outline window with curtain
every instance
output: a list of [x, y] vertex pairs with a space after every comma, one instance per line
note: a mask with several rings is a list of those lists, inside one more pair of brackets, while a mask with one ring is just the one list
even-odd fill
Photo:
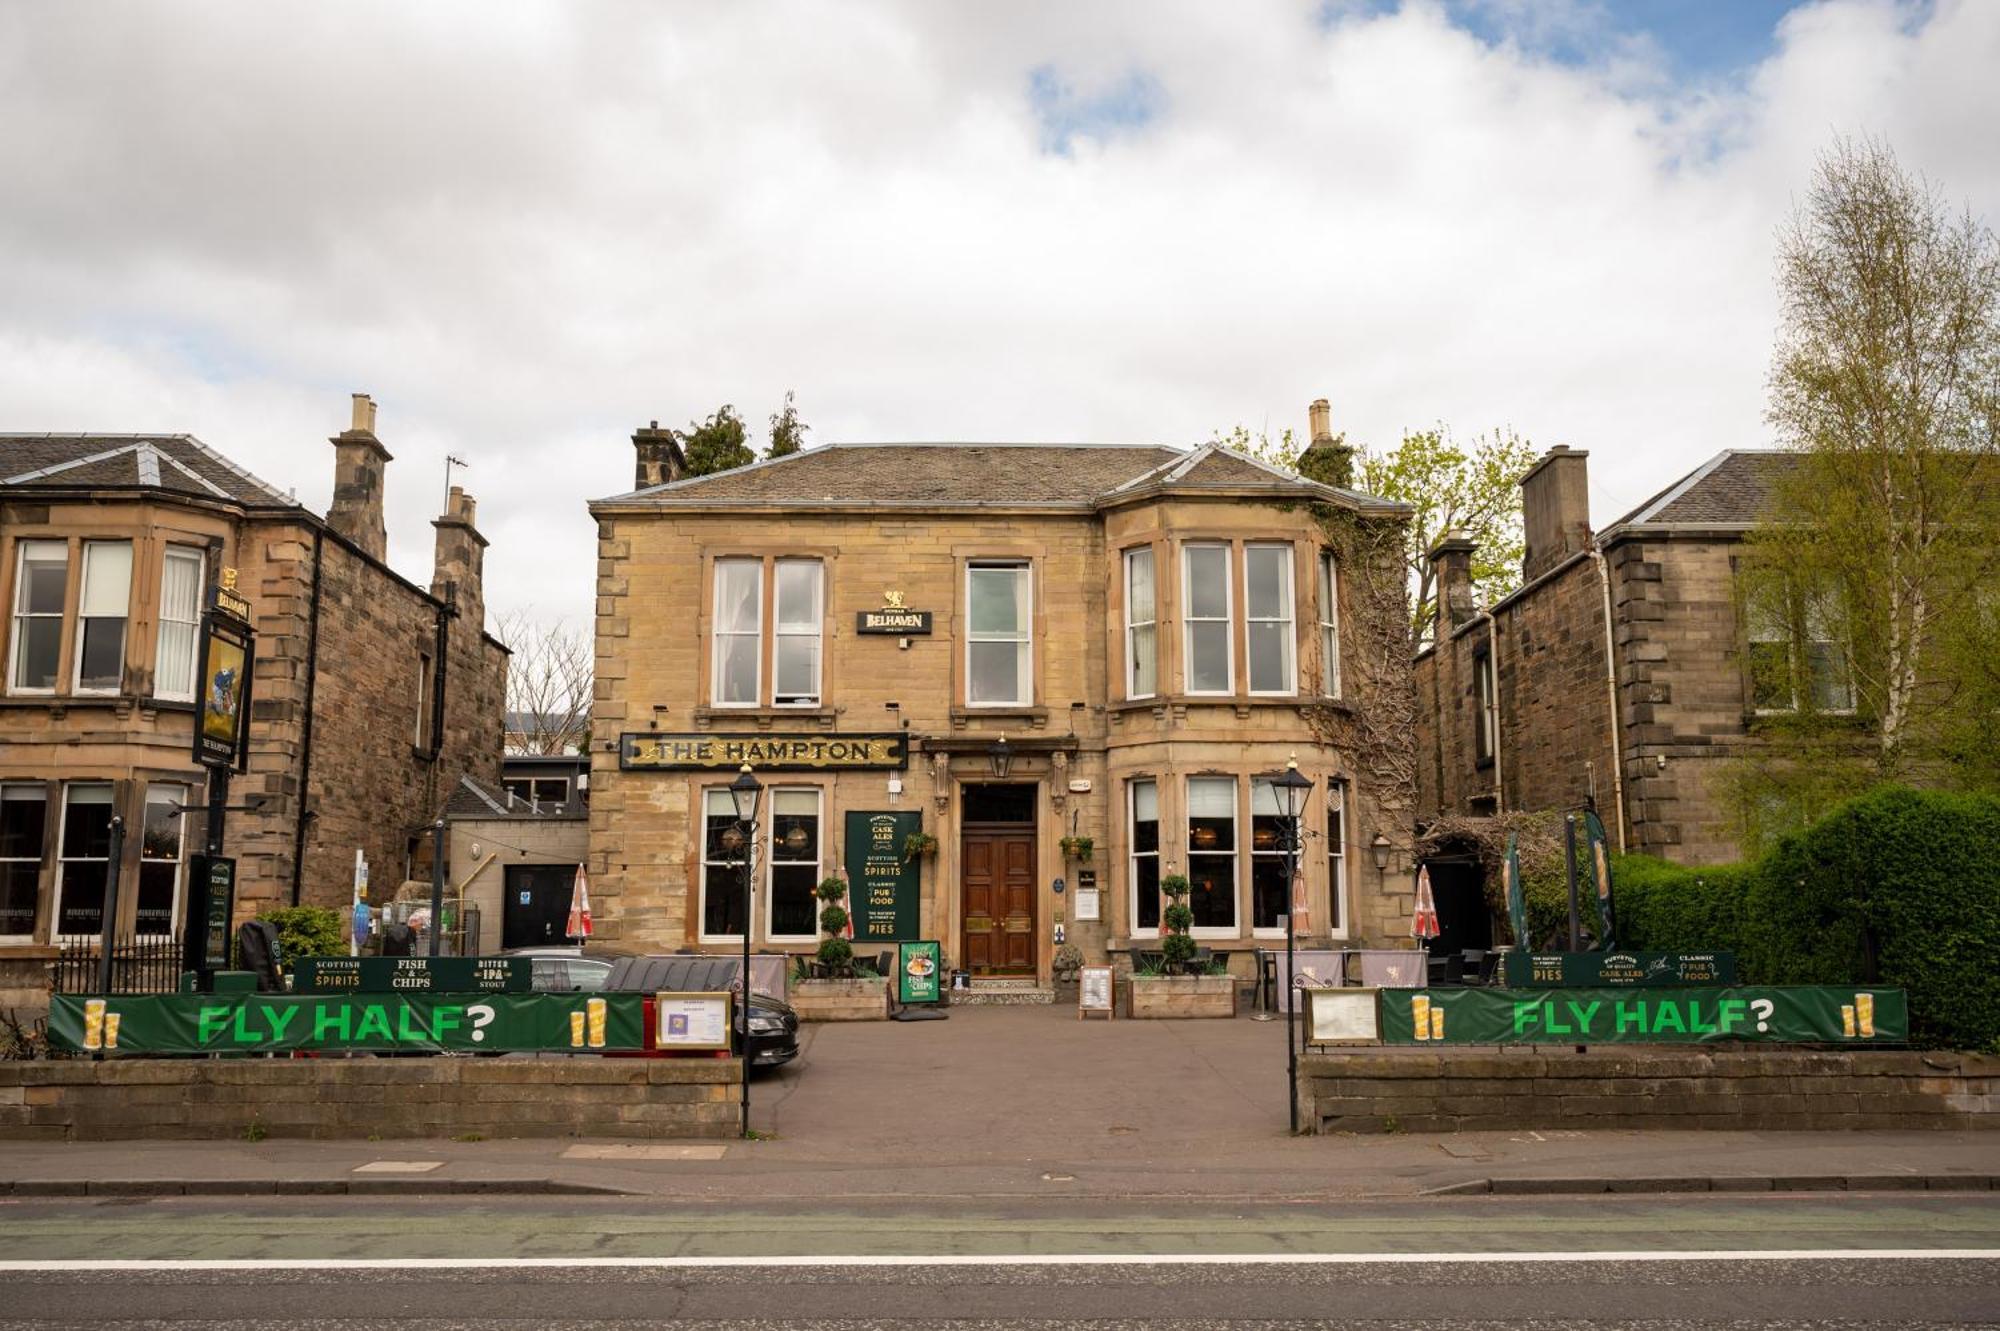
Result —
[[822, 563], [818, 560], [782, 559], [775, 561], [774, 660], [774, 706], [811, 706], [821, 701]]
[[1157, 604], [1154, 552], [1149, 546], [1128, 551], [1125, 555], [1125, 585], [1127, 698], [1152, 697], [1157, 691]]
[[1194, 917], [1193, 930], [1213, 935], [1237, 932], [1237, 781], [1230, 777], [1213, 778], [1197, 777], [1188, 780], [1188, 850], [1190, 893], [1188, 902]]
[[1326, 697], [1340, 696], [1340, 669], [1337, 565], [1332, 551], [1322, 551], [1318, 559], [1319, 575], [1318, 611], [1323, 665], [1322, 688]]
[[1183, 547], [1184, 576], [1183, 580], [1184, 668], [1188, 694], [1226, 694], [1233, 691], [1231, 628], [1230, 555], [1227, 545], [1189, 544]]
[[142, 935], [167, 935], [173, 933], [180, 913], [183, 857], [183, 818], [176, 813], [176, 807], [187, 804], [190, 789], [184, 785], [154, 783], [147, 787], [135, 920], [136, 932]]
[[734, 801], [726, 789], [705, 790], [702, 893], [702, 937], [709, 939], [742, 939], [746, 901], [742, 867], [750, 851], [736, 818]]
[[715, 615], [712, 702], [718, 706], [754, 706], [759, 703], [761, 685], [762, 561], [754, 559], [718, 559], [714, 565]]
[[1157, 933], [1160, 925], [1160, 826], [1157, 782], [1149, 779], [1133, 781], [1128, 786], [1130, 806], [1129, 874], [1133, 896], [1133, 929], [1135, 933]]
[[1033, 701], [1030, 584], [1030, 567], [1024, 563], [974, 563], [967, 568], [967, 611], [968, 627], [966, 672], [968, 705], [1024, 705]]
[[35, 929], [41, 870], [45, 856], [47, 788], [40, 784], [12, 784], [0, 786], [0, 938], [31, 939]]
[[154, 673], [154, 697], [164, 700], [194, 702], [198, 665], [200, 608], [206, 561], [202, 551], [186, 547], [168, 545], [163, 561], [158, 640]]
[[1287, 858], [1284, 843], [1286, 820], [1280, 816], [1276, 789], [1269, 780], [1255, 779], [1251, 786], [1252, 843], [1251, 848], [1251, 885], [1253, 912], [1252, 925], [1254, 931], [1270, 934], [1281, 933], [1280, 919], [1290, 912], [1290, 892], [1286, 869]]
[[100, 934], [109, 867], [110, 822], [113, 812], [113, 787], [107, 783], [72, 783], [65, 787], [59, 849], [54, 932], [67, 935]]
[[59, 667], [67, 589], [68, 546], [64, 541], [31, 540], [18, 542], [13, 623], [13, 647], [9, 684], [13, 691], [54, 692]]
[[133, 549], [130, 542], [91, 541], [84, 544], [78, 617], [79, 621], [75, 687], [79, 693], [115, 693], [121, 688], [127, 618], [129, 613]]
[[817, 789], [778, 789], [771, 791], [769, 873], [768, 938], [794, 940], [817, 937], [817, 902], [813, 892], [821, 878], [820, 793]]
[[1246, 593], [1246, 637], [1250, 693], [1287, 694], [1295, 692], [1295, 663], [1296, 641], [1294, 625], [1293, 552], [1290, 545], [1264, 544], [1245, 547]]

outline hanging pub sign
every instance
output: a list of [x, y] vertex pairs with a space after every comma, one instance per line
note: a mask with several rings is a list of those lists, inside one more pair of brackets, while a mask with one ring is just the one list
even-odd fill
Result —
[[854, 940], [857, 944], [917, 940], [920, 936], [921, 861], [905, 853], [909, 837], [922, 831], [922, 816], [914, 812], [888, 812], [848, 811], [845, 820], [845, 849]]
[[641, 732], [621, 735], [619, 764], [623, 770], [736, 770], [746, 763], [759, 771], [859, 770], [900, 770], [908, 767], [908, 737], [901, 733], [867, 734], [783, 734], [743, 736]]
[[862, 635], [917, 636], [932, 634], [933, 612], [908, 609], [903, 603], [902, 592], [888, 590], [884, 594], [885, 604], [881, 609], [857, 611], [856, 632]]
[[215, 768], [242, 768], [251, 705], [254, 638], [248, 602], [235, 591], [236, 570], [226, 568], [203, 617], [199, 656], [200, 665], [193, 739], [193, 756], [198, 763]]

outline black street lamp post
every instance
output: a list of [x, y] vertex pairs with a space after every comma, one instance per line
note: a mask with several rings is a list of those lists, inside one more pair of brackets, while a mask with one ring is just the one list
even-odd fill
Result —
[[1290, 898], [1296, 882], [1302, 835], [1300, 819], [1313, 786], [1312, 780], [1301, 773], [1293, 756], [1283, 773], [1267, 778], [1274, 792], [1281, 823], [1279, 834], [1286, 856], [1285, 886], [1288, 899], [1285, 917], [1286, 981], [1283, 1003], [1285, 1012], [1291, 1133], [1298, 1133], [1297, 1055], [1299, 1039], [1294, 1032], [1297, 1015], [1297, 986], [1294, 971], [1294, 914]]
[[750, 1138], [750, 1100], [749, 1083], [751, 1063], [750, 1030], [750, 977], [751, 929], [754, 912], [754, 899], [752, 865], [759, 799], [763, 788], [755, 778], [751, 766], [745, 763], [729, 788], [742, 840], [742, 872], [745, 916], [742, 925], [742, 965], [739, 980], [741, 988], [741, 1136]]

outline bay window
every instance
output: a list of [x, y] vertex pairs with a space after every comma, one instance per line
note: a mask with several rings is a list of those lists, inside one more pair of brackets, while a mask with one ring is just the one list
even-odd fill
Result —
[[154, 675], [154, 696], [165, 701], [195, 702], [200, 611], [206, 561], [202, 550], [169, 544], [164, 555], [161, 584], [160, 618]]
[[133, 547], [129, 541], [90, 541], [84, 543], [78, 613], [78, 635], [74, 687], [78, 693], [117, 693], [122, 686], [125, 638], [130, 602]]
[[13, 621], [13, 646], [8, 687], [15, 692], [54, 692], [59, 668], [67, 590], [68, 547], [65, 541], [27, 540], [18, 542]]
[[20, 942], [32, 938], [35, 928], [41, 870], [45, 855], [47, 792], [42, 784], [0, 784], [0, 937]]
[[1234, 936], [1237, 932], [1237, 780], [1232, 777], [1192, 777], [1187, 782], [1187, 798], [1189, 905], [1194, 916], [1192, 932], [1198, 936]]
[[1129, 877], [1132, 887], [1133, 934], [1158, 933], [1161, 921], [1159, 807], [1157, 782], [1148, 779], [1129, 782], [1128, 790], [1130, 827], [1129, 846]]
[[1030, 566], [1021, 562], [972, 563], [967, 570], [966, 700], [969, 706], [1028, 705], [1033, 699]]
[[1344, 898], [1345, 894], [1344, 813], [1346, 784], [1338, 781], [1329, 781], [1326, 788], [1325, 810], [1326, 822], [1325, 829], [1328, 859], [1328, 898], [1329, 908], [1328, 931], [1335, 937], [1345, 936]]
[[135, 917], [136, 933], [143, 935], [171, 935], [179, 917], [183, 869], [183, 819], [177, 811], [188, 802], [189, 788], [183, 785], [155, 783], [147, 787]]
[[1246, 603], [1246, 637], [1249, 691], [1254, 694], [1290, 694], [1295, 692], [1295, 650], [1293, 572], [1293, 553], [1290, 545], [1250, 545], [1245, 547]]
[[1281, 816], [1276, 788], [1269, 780], [1253, 779], [1251, 786], [1251, 884], [1253, 932], [1261, 935], [1282, 936], [1281, 918], [1289, 914], [1291, 893], [1287, 872], [1286, 838], [1293, 832], [1288, 820]]
[[1127, 697], [1133, 699], [1152, 697], [1157, 691], [1157, 602], [1154, 551], [1148, 546], [1128, 551], [1125, 556], [1125, 588]]
[[1326, 697], [1340, 696], [1340, 669], [1337, 565], [1332, 551], [1321, 551], [1318, 562], [1319, 573], [1318, 604], [1322, 659], [1322, 691]]
[[109, 863], [110, 824], [113, 813], [113, 787], [108, 783], [71, 783], [64, 788], [56, 886], [53, 933], [65, 935], [98, 935], [102, 928], [102, 914], [111, 867]]

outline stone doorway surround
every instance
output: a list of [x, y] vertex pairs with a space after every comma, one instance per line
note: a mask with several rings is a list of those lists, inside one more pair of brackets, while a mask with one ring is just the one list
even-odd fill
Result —
[[1039, 785], [1028, 783], [967, 783], [959, 788], [963, 816], [959, 830], [960, 957], [973, 977], [1035, 977], [1039, 944], [1037, 814]]

